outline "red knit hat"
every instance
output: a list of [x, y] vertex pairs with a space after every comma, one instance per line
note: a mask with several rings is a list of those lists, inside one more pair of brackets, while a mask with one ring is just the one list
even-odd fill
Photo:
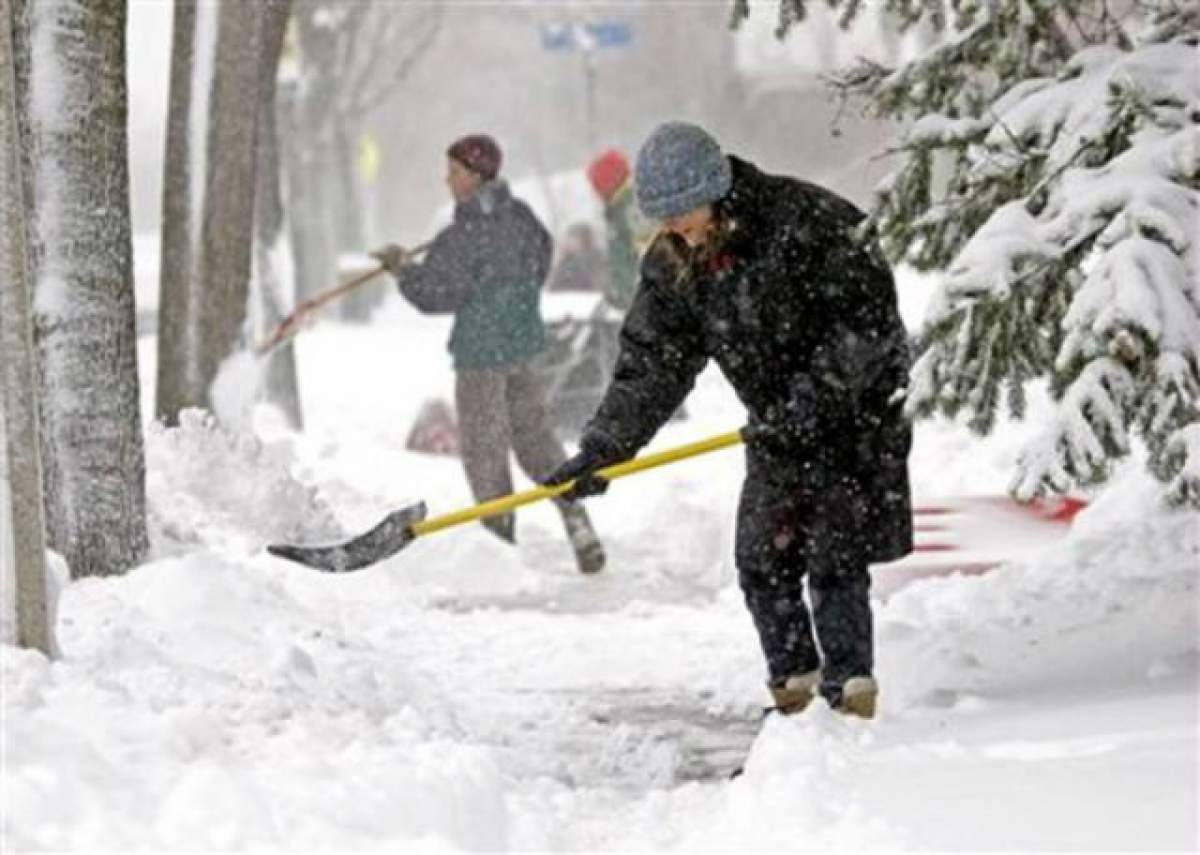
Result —
[[617, 149], [608, 149], [595, 158], [587, 169], [587, 175], [591, 184], [598, 195], [607, 201], [625, 183], [630, 174], [629, 164], [625, 156]]
[[485, 179], [494, 179], [499, 173], [502, 160], [501, 148], [491, 136], [484, 134], [470, 134], [460, 138], [448, 147], [446, 154]]

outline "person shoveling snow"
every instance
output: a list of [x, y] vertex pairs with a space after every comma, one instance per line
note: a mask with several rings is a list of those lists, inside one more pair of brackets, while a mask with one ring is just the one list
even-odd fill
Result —
[[[460, 450], [467, 478], [476, 499], [482, 501], [512, 493], [512, 479], [508, 457], [510, 447], [523, 470], [535, 481], [543, 479], [567, 457], [547, 422], [543, 391], [529, 363], [545, 346], [545, 331], [539, 308], [540, 291], [550, 269], [552, 238], [527, 205], [513, 196], [500, 176], [501, 149], [490, 136], [475, 134], [458, 139], [447, 149], [447, 185], [456, 203], [454, 221], [436, 236], [423, 263], [415, 263], [411, 253], [391, 244], [373, 254], [396, 277], [400, 293], [423, 313], [454, 313], [455, 321], [449, 343], [456, 374], [456, 407], [460, 422]], [[559, 498], [557, 505], [582, 573], [596, 573], [604, 567], [605, 552], [581, 503]], [[510, 544], [516, 541], [515, 516], [511, 511], [482, 519], [488, 530]]]
[[[473, 519], [506, 519], [517, 506], [546, 498], [571, 501], [605, 492], [609, 479], [741, 442], [749, 445], [735, 549], [741, 587], [759, 635], [776, 711], [798, 714], [820, 695], [837, 711], [873, 718], [878, 690], [875, 679], [869, 564], [902, 558], [913, 550], [912, 506], [907, 464], [912, 432], [902, 410], [908, 373], [908, 346], [891, 271], [873, 250], [850, 237], [862, 213], [829, 191], [790, 178], [766, 175], [745, 161], [724, 155], [714, 139], [694, 124], [667, 123], [654, 132], [637, 157], [638, 203], [664, 226], [643, 259], [639, 292], [624, 324], [615, 376], [580, 441], [580, 451], [547, 474], [542, 488], [491, 500], [469, 510], [427, 520], [423, 503], [395, 511], [368, 533], [345, 543], [324, 547], [270, 546], [271, 553], [332, 572], [357, 569], [394, 554], [421, 535]], [[709, 358], [714, 358], [751, 415], [746, 429], [633, 460], [683, 401]], [[398, 247], [383, 257], [401, 273], [401, 289], [419, 282]], [[451, 156], [452, 187], [458, 162]], [[805, 603], [806, 581], [814, 612]]]
[[[643, 258], [639, 291], [626, 319], [614, 378], [581, 439], [579, 453], [554, 471], [547, 483], [576, 483], [569, 494], [581, 497], [604, 492], [608, 482], [594, 472], [633, 455], [649, 441], [687, 395], [708, 359], [714, 359], [749, 412], [747, 471], [738, 517], [736, 557], [740, 583], [759, 635], [777, 711], [799, 713], [819, 694], [836, 710], [871, 718], [876, 706], [868, 564], [901, 558], [912, 550], [913, 532], [907, 461], [912, 433], [902, 410], [909, 365], [907, 335], [899, 314], [892, 273], [877, 251], [851, 237], [863, 214], [828, 190], [790, 178], [765, 174], [739, 158], [726, 156], [709, 133], [694, 125], [672, 121], [657, 128], [640, 150], [636, 166], [636, 193], [641, 210], [664, 227]], [[805, 579], [814, 610], [805, 602]]]

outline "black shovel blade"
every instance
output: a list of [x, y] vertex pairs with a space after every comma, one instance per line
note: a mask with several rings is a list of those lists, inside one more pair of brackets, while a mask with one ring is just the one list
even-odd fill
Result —
[[397, 553], [416, 538], [411, 525], [426, 518], [427, 511], [425, 503], [421, 502], [390, 513], [371, 530], [341, 543], [321, 546], [304, 546], [281, 544], [267, 545], [268, 553], [326, 572], [337, 573], [350, 572], [372, 565]]

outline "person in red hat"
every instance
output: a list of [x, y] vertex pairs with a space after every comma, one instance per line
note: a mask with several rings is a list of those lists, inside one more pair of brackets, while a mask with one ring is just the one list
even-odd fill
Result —
[[607, 248], [609, 273], [605, 299], [623, 314], [632, 304], [637, 286], [640, 254], [652, 236], [652, 229], [640, 215], [634, 202], [633, 184], [629, 164], [623, 153], [616, 149], [608, 149], [596, 157], [587, 168], [587, 175], [590, 183], [604, 205], [607, 228]]
[[[502, 152], [495, 140], [486, 134], [471, 134], [454, 141], [447, 149], [447, 186], [455, 202], [454, 221], [436, 236], [421, 263], [402, 248], [391, 244], [371, 254], [396, 277], [400, 293], [420, 311], [455, 315], [449, 343], [456, 375], [456, 403], [460, 426], [460, 454], [477, 502], [512, 493], [509, 450], [532, 481], [540, 481], [566, 459], [565, 451], [549, 427], [541, 384], [530, 363], [545, 349], [546, 335], [540, 311], [540, 293], [549, 270], [553, 248], [550, 234], [525, 202], [513, 196], [500, 176]], [[576, 501], [556, 501], [582, 573], [599, 572], [606, 556], [582, 505]], [[515, 517], [511, 513], [482, 520], [486, 528], [507, 542], [515, 542]]]

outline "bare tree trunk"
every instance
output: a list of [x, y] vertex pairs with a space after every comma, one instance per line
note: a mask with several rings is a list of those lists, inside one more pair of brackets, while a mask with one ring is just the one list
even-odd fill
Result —
[[50, 655], [54, 649], [53, 628], [48, 623], [43, 505], [38, 421], [34, 388], [34, 357], [27, 269], [27, 243], [20, 166], [12, 37], [13, 17], [7, 0], [0, 0], [0, 437], [0, 455], [7, 464], [0, 480], [7, 481], [8, 502], [0, 502], [0, 525], [10, 533], [0, 545], [0, 563], [8, 563], [13, 569], [15, 596], [16, 639], [5, 639]]
[[295, 9], [297, 38], [304, 68], [326, 68], [326, 73], [304, 73], [304, 86], [289, 86], [284, 97], [284, 112], [287, 122], [287, 189], [299, 300], [336, 286], [338, 244], [332, 187], [335, 164], [327, 117], [337, 104], [330, 70], [337, 65], [336, 31], [323, 20], [328, 11], [320, 2], [298, 2]]
[[308, 116], [310, 101], [300, 95], [297, 83], [291, 82], [281, 88], [280, 110], [285, 130], [285, 139], [283, 147], [285, 181], [296, 283], [296, 296], [299, 301], [335, 286], [336, 269], [325, 181], [321, 170], [328, 168], [321, 155], [321, 147], [314, 135]]
[[253, 241], [258, 118], [255, 110], [244, 105], [258, 105], [262, 11], [258, 3], [221, 3], [218, 8], [218, 32], [211, 97], [206, 181], [200, 235], [199, 279], [202, 297], [199, 309], [198, 370], [200, 384], [209, 394], [221, 364], [239, 345], [247, 312]]
[[[286, 304], [278, 271], [274, 263], [275, 251], [283, 237], [283, 213], [280, 182], [281, 175], [278, 131], [277, 78], [283, 43], [292, 4], [290, 0], [268, 0], [264, 5], [264, 24], [260, 98], [259, 102], [258, 189], [256, 224], [255, 266], [260, 287], [265, 327], [272, 330], [284, 317]], [[303, 421], [293, 341], [289, 341], [271, 354], [266, 374], [265, 389], [267, 399], [279, 407], [290, 425], [297, 430], [303, 429]]]
[[[340, 124], [332, 128], [334, 161], [331, 175], [331, 199], [334, 212], [338, 254], [362, 254], [367, 250], [366, 224], [363, 186], [358, 173], [358, 160], [355, 142], [360, 132], [357, 127], [347, 127]], [[377, 284], [352, 291], [339, 304], [339, 316], [347, 321], [366, 322], [387, 292]], [[349, 274], [339, 265], [338, 279]]]
[[196, 13], [196, 0], [175, 0], [164, 167], [161, 240], [160, 294], [157, 350], [156, 417], [168, 425], [177, 425], [179, 412], [186, 407], [204, 405], [203, 389], [197, 389], [190, 370], [195, 361], [195, 342], [190, 335], [198, 302], [194, 297], [196, 285], [193, 279], [192, 210], [189, 142]]
[[46, 3], [15, 0], [20, 13], [14, 30], [18, 101], [29, 122], [23, 129], [23, 166], [33, 183], [25, 187], [32, 211], [30, 267], [35, 285], [33, 299], [47, 527], [50, 545], [65, 556], [74, 577], [118, 573], [140, 561], [148, 547], [145, 511], [145, 467], [139, 407], [128, 170], [126, 69], [124, 42], [126, 18], [124, 0], [94, 0], [88, 3]]
[[336, 209], [335, 222], [339, 252], [362, 252], [365, 247], [365, 222], [363, 214], [361, 185], [357, 171], [357, 155], [355, 144], [359, 129], [339, 125], [332, 129], [336, 183], [335, 205]]

